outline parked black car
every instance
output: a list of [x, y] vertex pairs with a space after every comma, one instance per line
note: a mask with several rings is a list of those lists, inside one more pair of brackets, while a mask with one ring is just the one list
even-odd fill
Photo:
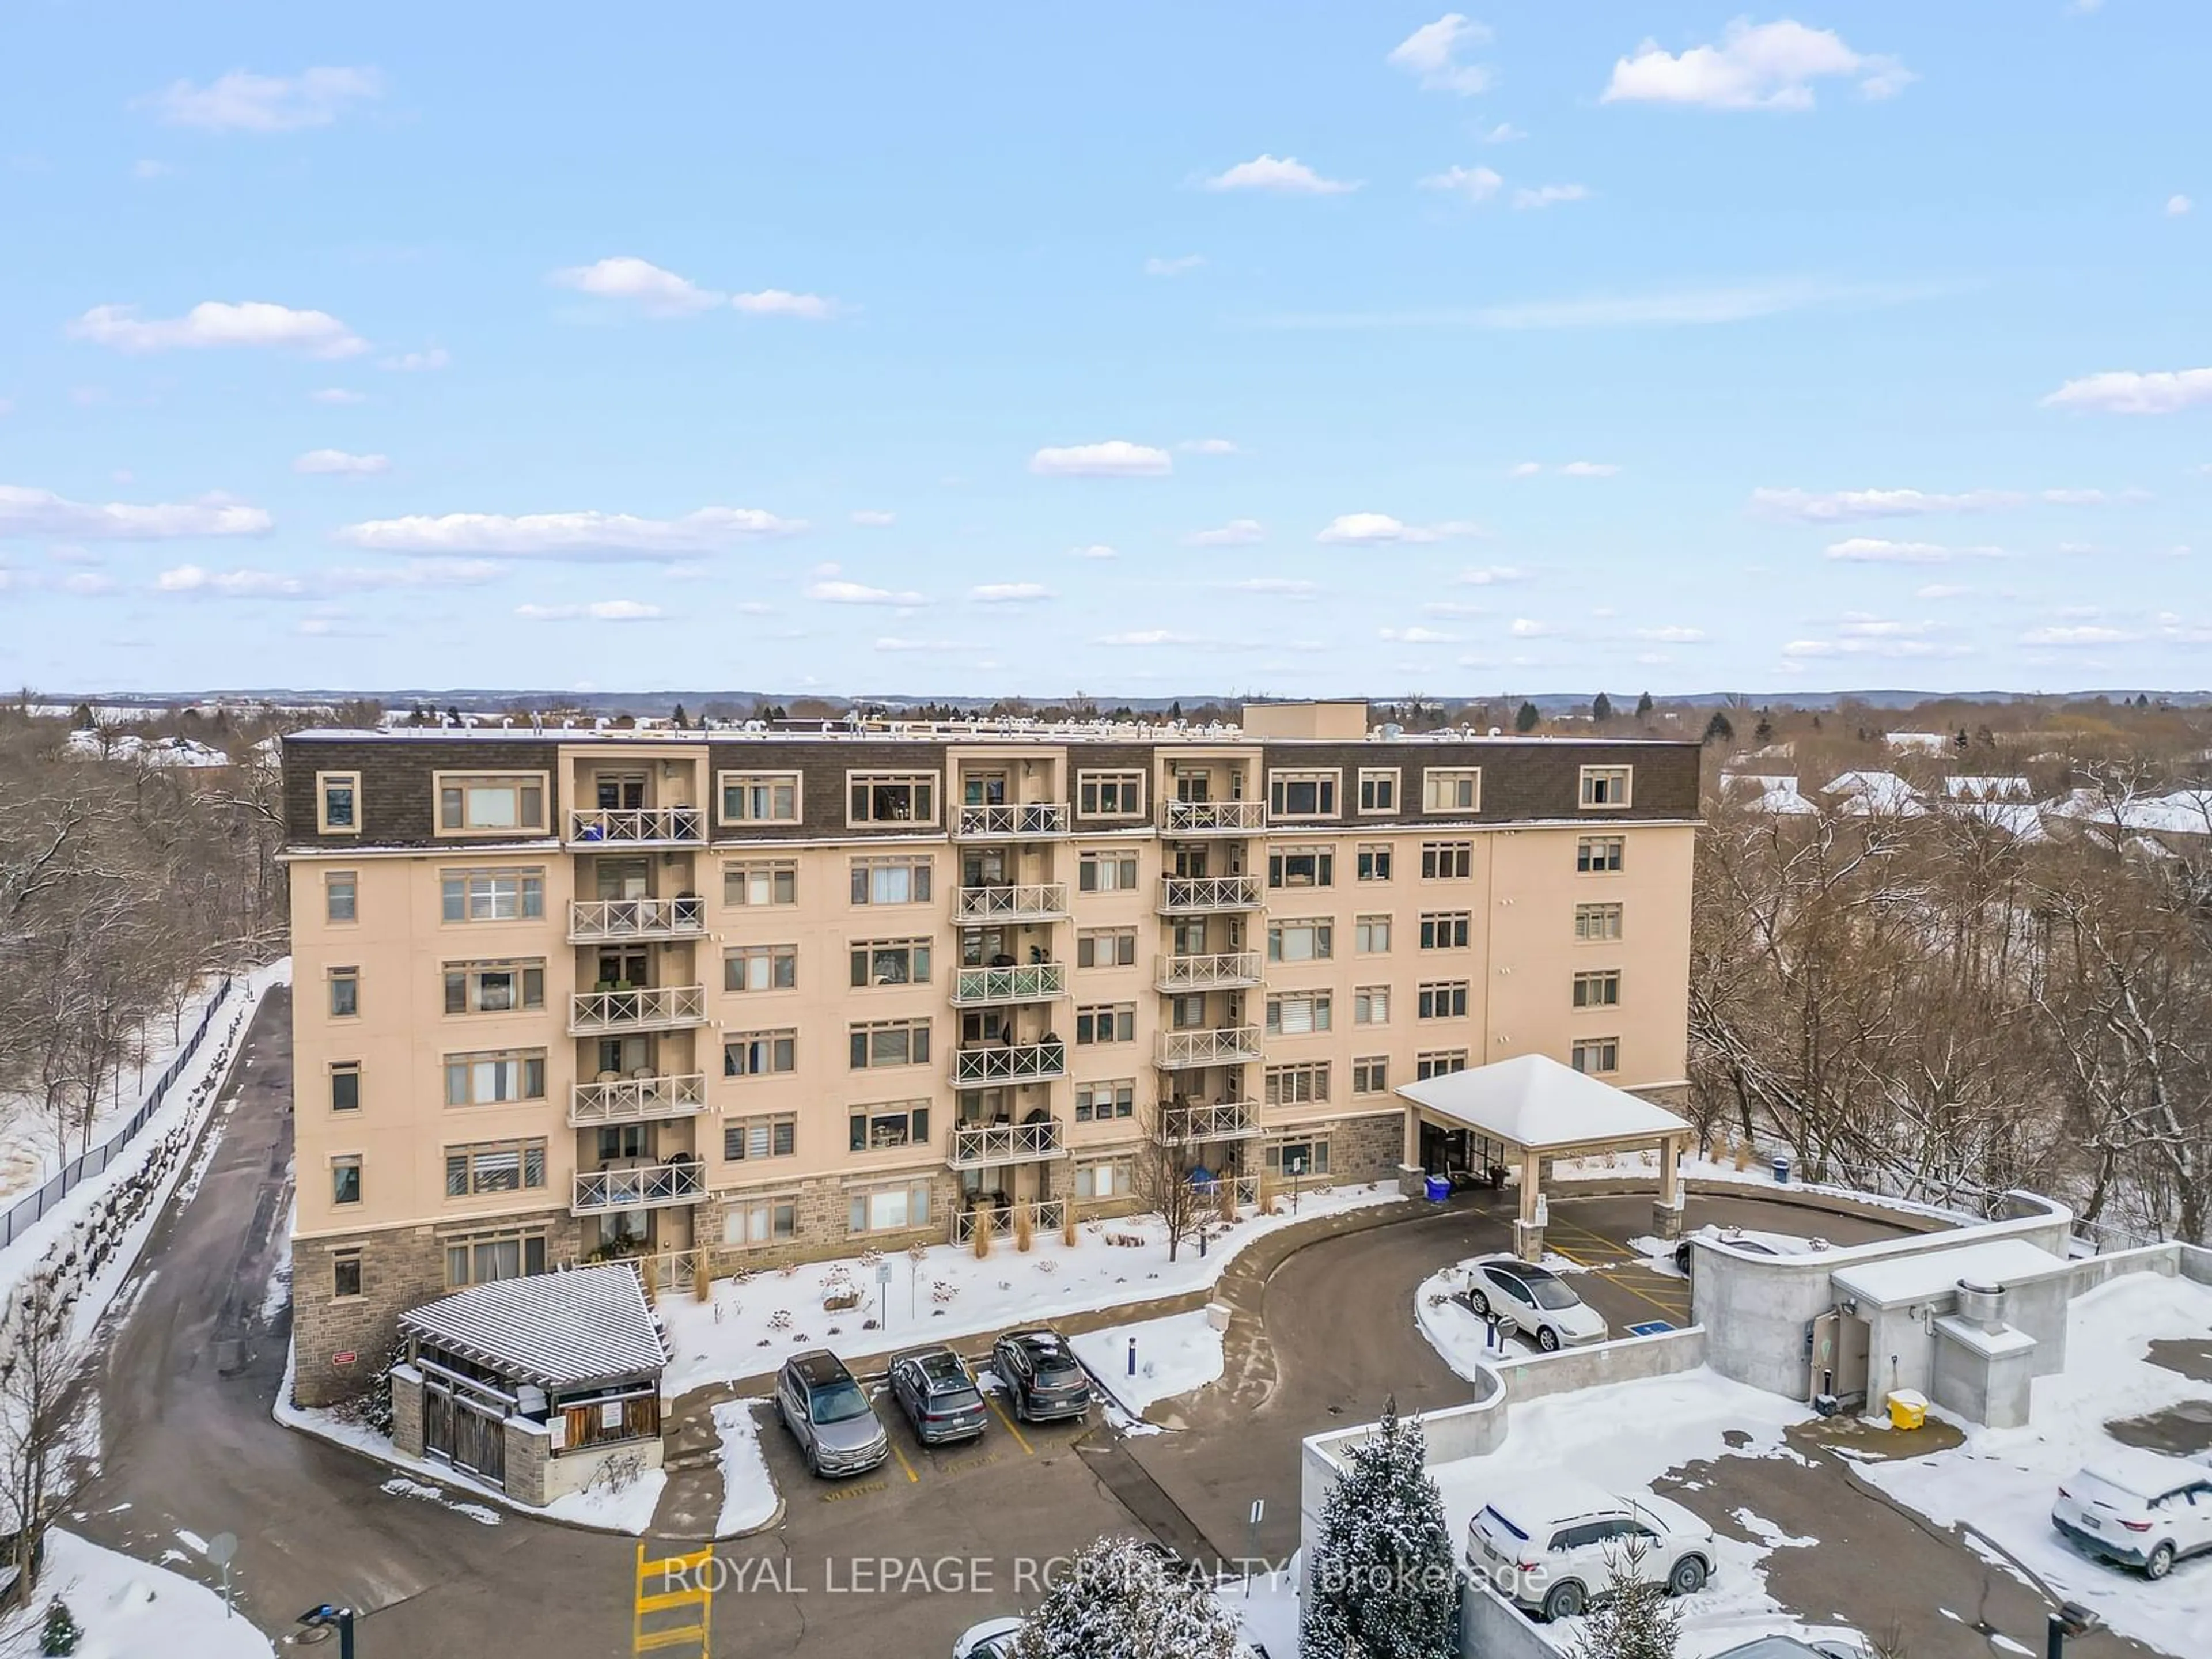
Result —
[[973, 1438], [984, 1433], [988, 1416], [981, 1392], [965, 1364], [952, 1350], [940, 1345], [906, 1351], [893, 1357], [888, 1369], [891, 1390], [911, 1425], [918, 1440], [927, 1446]]
[[1088, 1377], [1062, 1336], [1042, 1328], [1010, 1333], [999, 1338], [993, 1349], [993, 1369], [1005, 1385], [1019, 1420], [1032, 1422], [1079, 1419], [1086, 1413], [1092, 1397]]

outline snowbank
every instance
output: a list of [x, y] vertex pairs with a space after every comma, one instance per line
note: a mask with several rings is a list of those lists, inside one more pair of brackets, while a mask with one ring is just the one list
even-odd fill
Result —
[[[1213, 1328], [1206, 1310], [1078, 1334], [1068, 1340], [1078, 1358], [1124, 1409], [1140, 1417], [1153, 1403], [1209, 1386], [1218, 1380], [1224, 1370], [1224, 1333]], [[1128, 1373], [1128, 1346], [1133, 1339], [1137, 1350], [1136, 1375]]]
[[1492, 1328], [1488, 1321], [1476, 1317], [1468, 1307], [1453, 1297], [1466, 1284], [1473, 1263], [1493, 1257], [1474, 1256], [1430, 1275], [1418, 1286], [1414, 1298], [1415, 1321], [1419, 1332], [1455, 1374], [1469, 1381], [1477, 1380], [1480, 1368], [1505, 1358], [1539, 1352], [1537, 1347], [1513, 1333], [1504, 1335], [1501, 1348], [1489, 1346]]
[[779, 1498], [760, 1444], [754, 1402], [733, 1401], [714, 1406], [712, 1418], [720, 1436], [723, 1498], [714, 1536], [726, 1539], [769, 1524], [778, 1514]]
[[48, 1603], [58, 1595], [85, 1633], [76, 1651], [78, 1659], [141, 1659], [157, 1653], [163, 1659], [275, 1659], [273, 1645], [241, 1613], [227, 1617], [221, 1594], [161, 1566], [147, 1565], [59, 1529], [48, 1532], [45, 1571], [27, 1604], [0, 1624], [0, 1652], [28, 1653], [38, 1651], [38, 1635]]

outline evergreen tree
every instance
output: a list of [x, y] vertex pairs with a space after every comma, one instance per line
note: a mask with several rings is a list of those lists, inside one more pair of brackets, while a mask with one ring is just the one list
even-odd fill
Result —
[[1611, 1581], [1608, 1592], [1592, 1609], [1573, 1650], [1573, 1659], [1674, 1659], [1681, 1622], [1681, 1613], [1668, 1598], [1665, 1583], [1649, 1577], [1644, 1570], [1644, 1548], [1632, 1542], [1619, 1559], [1609, 1562]]
[[1373, 1436], [1351, 1450], [1348, 1468], [1326, 1498], [1310, 1569], [1312, 1591], [1304, 1602], [1300, 1632], [1301, 1652], [1333, 1659], [1445, 1659], [1454, 1652], [1452, 1629], [1458, 1595], [1451, 1541], [1437, 1486], [1425, 1471], [1425, 1436], [1418, 1422], [1401, 1422], [1392, 1398]]
[[1164, 1559], [1158, 1549], [1127, 1538], [1101, 1538], [1079, 1554], [1053, 1585], [1038, 1610], [1022, 1627], [1012, 1651], [1015, 1659], [1236, 1659], [1242, 1647], [1238, 1620], [1215, 1595], [1211, 1577], [1187, 1565]]
[[688, 729], [690, 722], [684, 707], [679, 702], [674, 707], [672, 716], [672, 725], [678, 729]]
[[81, 702], [76, 707], [72, 715], [72, 726], [74, 730], [87, 731], [94, 729], [96, 722], [93, 711], [88, 702]]
[[1703, 741], [1707, 744], [1717, 741], [1733, 741], [1735, 736], [1734, 728], [1723, 711], [1716, 709], [1705, 729]]
[[1773, 728], [1770, 720], [1762, 714], [1755, 726], [1753, 734], [1755, 741], [1763, 745], [1771, 741], [1773, 735]]
[[1607, 694], [1601, 691], [1594, 697], [1591, 706], [1591, 715], [1594, 721], [1601, 725], [1610, 720], [1613, 714], [1613, 706]]
[[1640, 696], [1636, 708], [1636, 715], [1640, 720], [1648, 720], [1653, 712], [1654, 703], [1650, 694], [1647, 691]]
[[48, 1604], [41, 1627], [40, 1650], [42, 1656], [70, 1656], [76, 1653], [83, 1632], [62, 1600], [57, 1596]]
[[1541, 716], [1533, 702], [1524, 702], [1520, 707], [1516, 715], [1515, 726], [1516, 732], [1522, 734], [1530, 733], [1540, 724]]

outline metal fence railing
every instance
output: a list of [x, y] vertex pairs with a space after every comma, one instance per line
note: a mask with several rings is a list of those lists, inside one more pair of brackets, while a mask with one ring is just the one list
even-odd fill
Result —
[[15, 1200], [0, 1217], [0, 1248], [5, 1248], [86, 1180], [104, 1172], [165, 1103], [167, 1092], [206, 1037], [215, 1020], [227, 1006], [234, 981], [227, 975], [201, 1015], [198, 1025], [161, 1073], [133, 1115], [105, 1141], [70, 1160], [36, 1190]]

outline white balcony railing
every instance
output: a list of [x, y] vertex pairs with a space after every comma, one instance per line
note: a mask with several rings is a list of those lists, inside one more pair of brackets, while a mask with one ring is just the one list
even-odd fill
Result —
[[1256, 909], [1263, 903], [1263, 893], [1260, 879], [1255, 874], [1199, 878], [1163, 877], [1158, 908], [1161, 914], [1192, 914]]
[[1171, 994], [1213, 989], [1246, 988], [1258, 984], [1262, 977], [1261, 959], [1256, 951], [1164, 957], [1158, 961], [1156, 986], [1162, 994]]
[[994, 1235], [1004, 1236], [1012, 1231], [1016, 1208], [1027, 1208], [1033, 1225], [1040, 1232], [1056, 1232], [1063, 1226], [1066, 1212], [1064, 1200], [1053, 1199], [1030, 1201], [1024, 1205], [981, 1206], [963, 1211], [954, 1217], [951, 1243], [957, 1246], [970, 1243], [978, 1230], [987, 1225]]
[[1183, 1146], [1210, 1142], [1249, 1139], [1262, 1133], [1252, 1102], [1229, 1102], [1202, 1104], [1163, 1105], [1158, 1108], [1155, 1134], [1158, 1143], [1171, 1146]]
[[673, 1029], [702, 1024], [706, 1018], [703, 987], [695, 985], [601, 990], [574, 994], [569, 1024], [571, 1035], [587, 1035], [599, 1032]]
[[955, 1050], [953, 1083], [955, 1087], [969, 1088], [1006, 1083], [1022, 1083], [1057, 1079], [1066, 1075], [1066, 1044], [1060, 1040], [1026, 1044], [990, 1045]]
[[693, 1116], [705, 1110], [707, 1103], [705, 1075], [694, 1073], [578, 1084], [574, 1089], [568, 1118], [571, 1127], [586, 1127]]
[[1017, 1004], [1052, 1000], [1066, 994], [1066, 967], [1060, 963], [1018, 966], [963, 969], [956, 972], [951, 1000], [954, 1006], [963, 1007]]
[[957, 917], [962, 923], [1063, 920], [1068, 914], [1066, 887], [1063, 883], [965, 887], [957, 890]]
[[1258, 1027], [1245, 1026], [1158, 1033], [1156, 1063], [1160, 1068], [1170, 1069], [1253, 1061], [1261, 1059], [1261, 1033]]
[[947, 1163], [953, 1169], [979, 1168], [989, 1165], [1039, 1162], [1066, 1156], [1057, 1122], [1049, 1120], [1035, 1123], [997, 1125], [957, 1126], [950, 1132]]
[[1258, 800], [1211, 802], [1167, 801], [1163, 805], [1162, 831], [1169, 836], [1213, 835], [1249, 835], [1266, 828], [1265, 803]]
[[571, 1214], [582, 1215], [623, 1210], [663, 1208], [699, 1203], [707, 1194], [701, 1164], [686, 1162], [653, 1166], [576, 1173]]
[[668, 898], [645, 897], [574, 901], [571, 902], [568, 936], [572, 943], [631, 939], [675, 939], [702, 936], [706, 930], [704, 902], [695, 895]]
[[1068, 806], [1059, 803], [1021, 803], [1010, 805], [963, 805], [958, 809], [954, 829], [956, 838], [963, 840], [1015, 840], [1039, 837], [1057, 837], [1069, 833]]
[[678, 805], [655, 808], [604, 809], [573, 811], [569, 816], [569, 841], [574, 843], [657, 844], [697, 844], [704, 840], [705, 814], [698, 806]]

